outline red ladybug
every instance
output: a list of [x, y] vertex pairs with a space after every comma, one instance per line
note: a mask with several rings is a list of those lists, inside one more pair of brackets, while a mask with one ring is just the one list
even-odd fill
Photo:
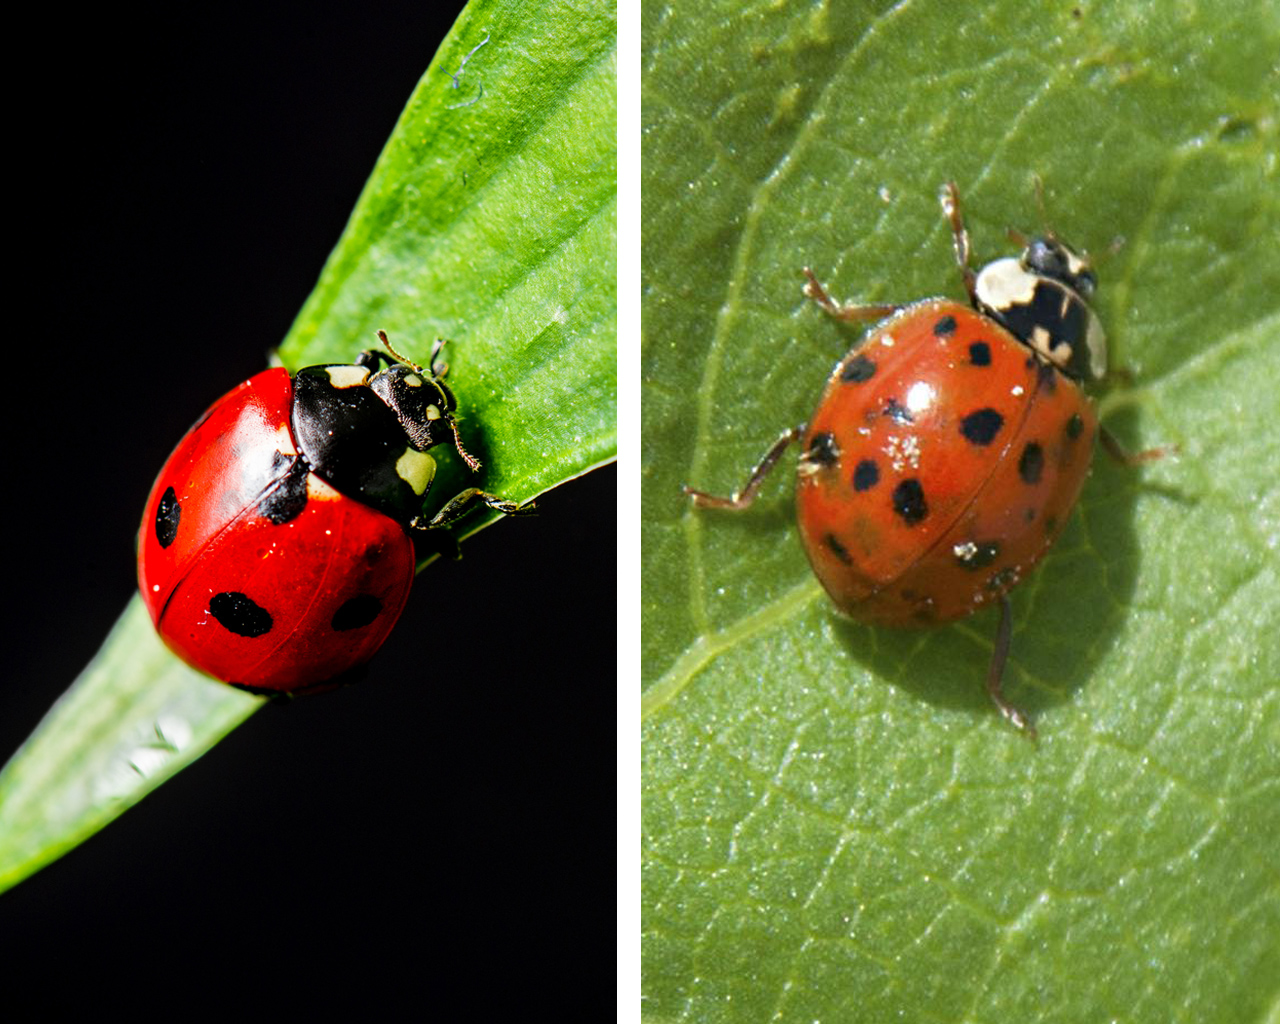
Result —
[[[846, 321], [881, 320], [835, 367], [809, 423], [782, 434], [739, 492], [726, 499], [685, 487], [697, 506], [740, 510], [753, 503], [764, 476], [793, 441], [802, 440], [796, 500], [801, 538], [815, 573], [840, 611], [862, 621], [887, 626], [930, 626], [960, 619], [995, 601], [1002, 613], [987, 683], [991, 699], [1013, 724], [1035, 736], [1028, 717], [1005, 699], [1000, 684], [1011, 638], [1008, 591], [1026, 576], [1058, 537], [1080, 493], [1099, 431], [1094, 407], [1078, 383], [1104, 377], [1107, 364], [1105, 336], [1088, 302], [1097, 284], [1087, 259], [1052, 234], [1028, 240], [1020, 257], [997, 260], [975, 274], [970, 267], [970, 246], [954, 184], [946, 184], [941, 195], [971, 306], [937, 297], [907, 305], [845, 306], [833, 301], [807, 267], [805, 293], [833, 317]], [[1127, 464], [1157, 457], [1161, 449], [1129, 456], [1104, 429], [1099, 435], [1110, 453]]]
[[456, 520], [478, 501], [506, 515], [531, 510], [474, 488], [464, 490], [428, 520], [420, 514], [437, 466], [428, 449], [450, 440], [473, 471], [480, 465], [463, 448], [454, 416], [456, 402], [435, 359], [443, 342], [436, 342], [430, 372], [397, 355], [381, 330], [378, 335], [395, 358], [377, 350], [364, 351], [354, 364], [304, 367], [293, 376], [280, 367], [247, 380], [215, 403], [184, 437], [161, 470], [146, 505], [138, 545], [138, 585], [157, 630], [170, 649], [195, 668], [254, 693], [312, 692], [338, 685], [335, 678], [368, 660], [386, 639], [405, 606], [416, 567], [411, 533], [436, 529]]

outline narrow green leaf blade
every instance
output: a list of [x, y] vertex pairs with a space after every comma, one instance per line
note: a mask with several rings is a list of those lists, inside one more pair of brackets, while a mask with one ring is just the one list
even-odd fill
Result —
[[51, 710], [0, 775], [0, 892], [79, 844], [206, 751], [260, 707], [262, 699], [206, 679], [174, 658], [161, 643], [140, 600], [135, 596], [91, 664]]

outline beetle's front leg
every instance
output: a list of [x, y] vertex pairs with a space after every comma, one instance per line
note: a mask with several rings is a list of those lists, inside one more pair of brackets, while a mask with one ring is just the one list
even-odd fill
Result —
[[500, 498], [476, 488], [468, 488], [451, 499], [429, 520], [424, 522], [421, 516], [414, 518], [409, 525], [412, 530], [433, 530], [446, 526], [462, 517], [479, 501], [489, 508], [506, 515], [532, 514], [536, 507], [532, 500], [522, 504]]

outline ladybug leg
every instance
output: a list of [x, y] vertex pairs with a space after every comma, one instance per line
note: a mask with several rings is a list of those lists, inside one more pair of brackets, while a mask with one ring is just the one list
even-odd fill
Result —
[[997, 632], [995, 645], [987, 676], [987, 689], [990, 697], [1005, 718], [1029, 739], [1035, 740], [1037, 736], [1036, 729], [1025, 713], [1007, 701], [1003, 693], [1002, 679], [1010, 648], [1012, 625], [1011, 605], [1007, 596], [1001, 595], [1000, 601], [1001, 617]]
[[507, 515], [530, 514], [536, 509], [532, 501], [521, 504], [500, 498], [476, 488], [468, 488], [451, 499], [428, 521], [423, 524], [421, 517], [417, 517], [409, 523], [410, 528], [417, 530], [433, 530], [447, 525], [457, 520], [467, 513], [475, 503], [480, 502], [494, 510]]
[[807, 279], [803, 291], [806, 296], [814, 301], [829, 315], [838, 320], [849, 322], [860, 322], [880, 320], [899, 311], [903, 307], [895, 304], [841, 304], [834, 300], [820, 283], [809, 267], [804, 267], [803, 272]]
[[941, 189], [940, 200], [944, 213], [948, 220], [952, 231], [954, 252], [971, 305], [977, 306], [975, 286], [975, 273], [971, 265], [972, 254], [970, 237], [964, 222], [958, 190], [954, 182], [945, 182]]
[[691, 498], [695, 506], [705, 508], [718, 508], [738, 511], [746, 509], [753, 503], [766, 476], [772, 470], [788, 447], [802, 436], [806, 426], [802, 424], [785, 432], [778, 438], [751, 472], [745, 485], [729, 497], [717, 496], [685, 486], [682, 491]]
[[1137, 452], [1130, 452], [1120, 443], [1118, 439], [1104, 427], [1099, 427], [1099, 439], [1103, 448], [1114, 461], [1124, 466], [1135, 467], [1149, 461], [1161, 458], [1177, 451], [1177, 446], [1158, 447]]

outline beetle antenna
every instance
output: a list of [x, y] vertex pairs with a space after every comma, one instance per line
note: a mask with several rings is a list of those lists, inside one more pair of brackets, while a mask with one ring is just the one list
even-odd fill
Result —
[[411, 360], [404, 356], [391, 345], [385, 330], [379, 329], [375, 332], [384, 346], [397, 360], [413, 369], [419, 373], [427, 373], [423, 369]]
[[456, 450], [467, 465], [474, 472], [479, 470], [481, 463], [467, 452], [464, 447], [461, 439], [456, 419], [450, 415], [449, 420], [454, 436]]
[[1020, 248], [1027, 248], [1031, 242], [1031, 238], [1021, 231], [1012, 227], [1006, 227], [1006, 237]]
[[1127, 241], [1126, 237], [1122, 235], [1115, 235], [1107, 247], [1095, 256], [1089, 256], [1090, 263], [1095, 268], [1101, 266], [1114, 257], [1123, 249]]
[[1038, 173], [1032, 173], [1032, 179], [1037, 208], [1042, 229], [1046, 238], [1053, 241], [1060, 241], [1050, 224], [1046, 206], [1043, 180]]

